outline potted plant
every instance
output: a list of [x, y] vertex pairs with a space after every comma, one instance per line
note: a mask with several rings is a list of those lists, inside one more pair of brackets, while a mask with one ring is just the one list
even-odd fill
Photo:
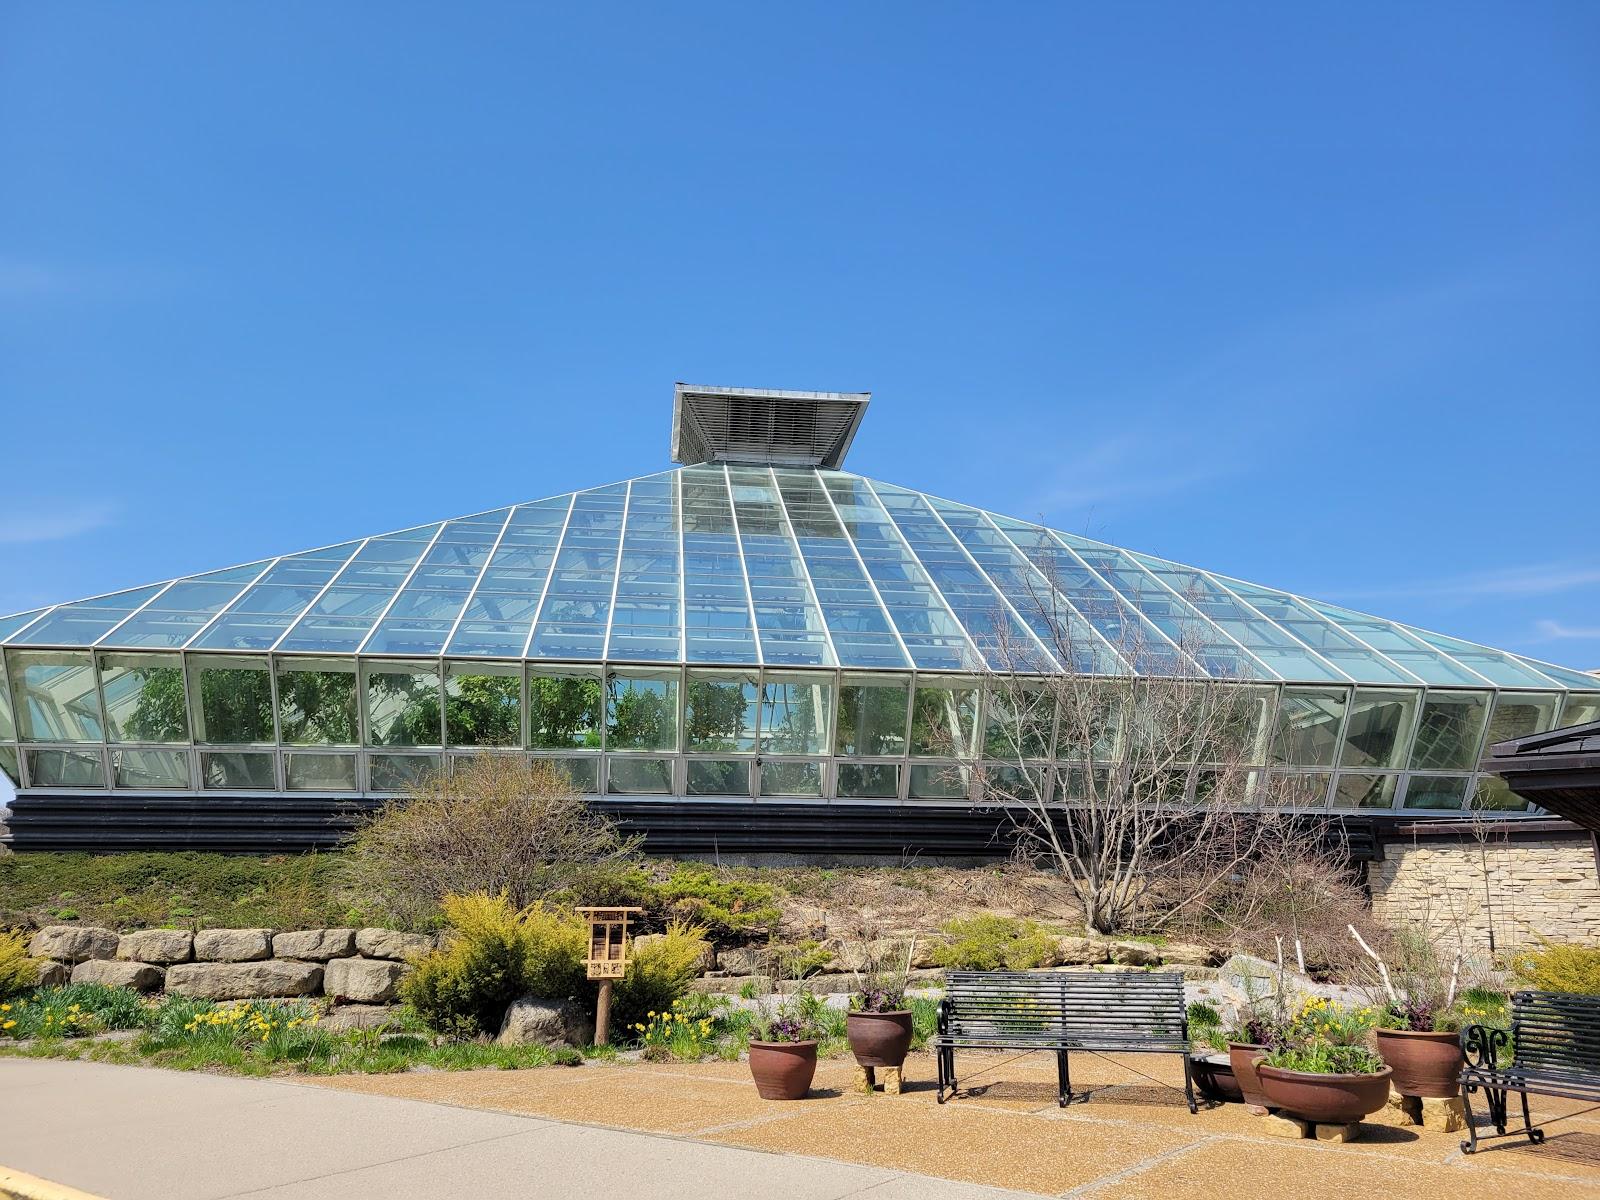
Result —
[[1234, 1035], [1223, 1028], [1221, 1015], [1213, 1005], [1197, 1001], [1189, 1005], [1187, 1011], [1190, 1042], [1191, 1073], [1196, 1086], [1204, 1097], [1215, 1102], [1243, 1103], [1244, 1096], [1231, 1062], [1228, 1046]]
[[817, 1067], [817, 1042], [814, 1025], [801, 996], [796, 994], [784, 998], [758, 1011], [754, 1032], [748, 1051], [749, 1067], [759, 1095], [767, 1100], [799, 1100], [807, 1095]]
[[1363, 1042], [1377, 1020], [1377, 1011], [1370, 1007], [1352, 1008], [1315, 996], [1305, 1001], [1285, 1032], [1283, 1043], [1253, 1061], [1268, 1104], [1298, 1118], [1321, 1124], [1351, 1124], [1380, 1109], [1387, 1101], [1392, 1070]]
[[1282, 1041], [1287, 1022], [1282, 976], [1267, 997], [1256, 991], [1255, 977], [1246, 975], [1244, 982], [1246, 997], [1241, 1024], [1226, 1034], [1225, 1043], [1230, 1066], [1244, 1101], [1256, 1115], [1264, 1115], [1271, 1105], [1256, 1073], [1255, 1061]]
[[1375, 1034], [1378, 1053], [1391, 1070], [1394, 1090], [1408, 1096], [1443, 1098], [1456, 1096], [1460, 1091], [1459, 1078], [1464, 1061], [1459, 1036], [1461, 1017], [1455, 1009], [1438, 1010], [1425, 1001], [1404, 1000], [1387, 1005]]
[[913, 1038], [913, 1015], [906, 1003], [905, 994], [914, 954], [914, 941], [906, 945], [904, 959], [900, 957], [897, 944], [870, 940], [860, 945], [860, 961], [846, 1019], [846, 1032], [848, 1043], [858, 1065], [865, 1068], [902, 1068]]

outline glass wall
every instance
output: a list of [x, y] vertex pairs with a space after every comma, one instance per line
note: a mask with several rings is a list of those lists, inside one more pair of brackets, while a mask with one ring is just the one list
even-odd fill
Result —
[[1496, 698], [1490, 719], [1485, 751], [1494, 744], [1546, 731], [1554, 727], [1560, 697], [1554, 694], [1514, 692], [1500, 692]]
[[677, 749], [678, 703], [678, 675], [677, 671], [635, 670], [617, 670], [608, 674], [606, 696], [607, 748], [611, 750], [670, 751]]
[[278, 710], [282, 742], [293, 745], [356, 745], [360, 744], [356, 673], [353, 660], [282, 658], [277, 663]]
[[530, 745], [536, 749], [599, 749], [602, 744], [602, 690], [599, 672], [580, 668], [535, 667], [528, 674], [528, 694]]
[[273, 714], [272, 678], [266, 659], [240, 656], [189, 656], [187, 666], [196, 740], [208, 744], [272, 744], [277, 740]]
[[1331, 766], [1337, 761], [1349, 697], [1349, 690], [1342, 688], [1285, 687], [1278, 706], [1277, 731], [1272, 750], [1273, 762], [1301, 766]]
[[1341, 766], [1380, 769], [1402, 767], [1407, 746], [1410, 742], [1419, 698], [1416, 690], [1386, 690], [1358, 688], [1351, 706], [1343, 737], [1343, 748], [1339, 760]]
[[445, 670], [445, 712], [447, 743], [452, 746], [491, 747], [520, 747], [524, 740], [522, 733], [522, 692], [523, 668], [517, 664], [468, 664], [450, 663]]
[[104, 705], [107, 740], [114, 743], [188, 743], [189, 724], [181, 656], [174, 654], [128, 654], [102, 653], [98, 655], [101, 691]]
[[1425, 698], [1409, 766], [1414, 771], [1470, 771], [1477, 765], [1491, 694], [1485, 691], [1430, 691]]
[[834, 690], [833, 676], [813, 673], [779, 674], [765, 673], [762, 682], [760, 749], [763, 754], [819, 755], [828, 753], [828, 737]]
[[909, 679], [846, 674], [841, 683], [835, 733], [835, 754], [842, 757], [882, 757], [897, 756], [905, 753], [908, 713]]
[[160, 790], [187, 789], [192, 786], [188, 751], [175, 749], [125, 748], [114, 748], [110, 751], [113, 787], [131, 789], [146, 788]]
[[6, 652], [18, 734], [23, 741], [48, 742], [102, 742], [103, 728], [91, 652], [85, 651], [40, 651], [12, 649]]
[[759, 693], [756, 675], [752, 672], [697, 671], [689, 670], [685, 696], [685, 749], [692, 753], [717, 752], [746, 752], [755, 750]]
[[424, 662], [412, 663], [380, 661], [364, 663], [364, 690], [369, 744], [382, 747], [399, 746], [438, 747], [442, 745], [442, 717], [439, 670], [436, 664]]
[[979, 689], [973, 682], [933, 677], [919, 677], [913, 698], [911, 721], [910, 752], [913, 757], [950, 757], [969, 758], [975, 755], [978, 724]]

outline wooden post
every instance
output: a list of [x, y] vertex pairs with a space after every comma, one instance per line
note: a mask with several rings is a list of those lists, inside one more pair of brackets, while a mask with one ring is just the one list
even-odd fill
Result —
[[597, 1046], [607, 1045], [609, 1040], [609, 1027], [613, 985], [612, 980], [607, 979], [600, 982], [597, 1003], [595, 1036], [594, 1041]]

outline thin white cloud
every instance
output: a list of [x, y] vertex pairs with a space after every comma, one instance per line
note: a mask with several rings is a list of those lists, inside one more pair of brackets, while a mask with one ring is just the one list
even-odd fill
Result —
[[1592, 626], [1570, 626], [1553, 619], [1542, 619], [1535, 622], [1536, 635], [1535, 641], [1593, 640], [1600, 641], [1600, 625]]
[[1329, 589], [1324, 592], [1331, 598], [1355, 599], [1376, 598], [1433, 598], [1466, 599], [1519, 596], [1550, 595], [1600, 584], [1600, 566], [1568, 563], [1547, 563], [1517, 566], [1401, 584], [1390, 587], [1355, 590]]
[[57, 541], [76, 537], [110, 525], [115, 517], [116, 506], [107, 502], [81, 502], [74, 504], [49, 505], [41, 504], [27, 510], [12, 509], [0, 514], [0, 544], [24, 544]]

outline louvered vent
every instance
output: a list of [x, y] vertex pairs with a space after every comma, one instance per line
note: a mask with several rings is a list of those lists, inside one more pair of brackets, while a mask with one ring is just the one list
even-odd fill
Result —
[[721, 462], [839, 469], [870, 400], [870, 393], [842, 393], [699, 387], [678, 383], [675, 388], [672, 460], [682, 464]]

